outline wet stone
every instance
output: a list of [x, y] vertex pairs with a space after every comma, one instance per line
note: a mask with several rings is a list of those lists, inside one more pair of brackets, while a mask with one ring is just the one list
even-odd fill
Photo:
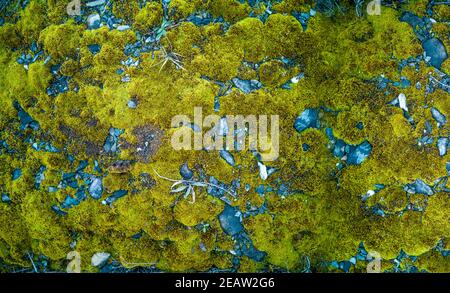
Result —
[[186, 20], [193, 23], [197, 26], [202, 26], [207, 25], [213, 21], [213, 19], [209, 12], [197, 12], [193, 14], [189, 16], [188, 16]]
[[299, 117], [297, 117], [294, 124], [294, 128], [299, 132], [301, 132], [309, 128], [318, 128], [320, 127], [319, 116], [319, 112], [317, 109], [307, 108], [301, 113]]
[[262, 87], [262, 83], [257, 80], [245, 80], [237, 78], [233, 78], [232, 80], [235, 87], [236, 87], [246, 94], [248, 94], [255, 90], [257, 90], [261, 88]]
[[137, 106], [137, 101], [136, 101], [132, 99], [128, 101], [127, 106], [131, 109], [135, 109]]
[[303, 142], [302, 147], [303, 151], [307, 152], [308, 151], [310, 150], [310, 146], [308, 144], [304, 143]]
[[12, 173], [12, 179], [13, 181], [19, 179], [21, 177], [22, 173], [21, 169], [14, 169], [14, 171]]
[[102, 47], [98, 44], [90, 44], [92, 45], [88, 45], [88, 48], [91, 53], [95, 55], [96, 54], [100, 52], [101, 48]]
[[234, 254], [238, 256], [246, 256], [251, 259], [258, 262], [263, 261], [267, 254], [268, 253], [266, 253], [255, 248], [252, 241], [248, 235], [244, 232], [241, 232], [235, 236]]
[[130, 29], [130, 26], [126, 25], [119, 25], [117, 28], [118, 31], [126, 31], [126, 30]]
[[109, 197], [102, 201], [102, 204], [107, 205], [107, 204], [111, 204], [120, 198], [128, 194], [128, 191], [126, 190], [118, 190], [114, 192]]
[[106, 263], [110, 257], [110, 254], [106, 252], [98, 252], [94, 254], [91, 259], [91, 265], [95, 267], [100, 267], [106, 264]]
[[187, 163], [183, 163], [185, 164], [182, 164], [179, 171], [181, 176], [184, 180], [188, 180], [192, 179], [194, 175], [192, 170], [190, 170]]
[[118, 141], [119, 137], [123, 132], [123, 130], [118, 129], [114, 128], [110, 128], [109, 130], [109, 134], [106, 139], [104, 144], [103, 148], [106, 153], [114, 153], [118, 151]]
[[100, 15], [97, 13], [89, 15], [87, 19], [87, 23], [88, 29], [96, 29], [100, 27], [101, 19], [100, 20]]
[[422, 43], [423, 48], [427, 57], [430, 57], [430, 64], [436, 68], [440, 68], [442, 63], [448, 58], [448, 54], [447, 53], [444, 45], [439, 39], [435, 38], [432, 38], [427, 40]]
[[67, 212], [66, 212], [62, 210], [61, 209], [59, 206], [55, 205], [54, 204], [51, 208], [53, 212], [54, 212], [58, 215], [60, 216], [64, 216], [67, 215]]
[[21, 106], [17, 101], [13, 101], [15, 102], [13, 104], [16, 109], [18, 113], [19, 118], [21, 123], [21, 130], [25, 130], [25, 129], [29, 128], [33, 130], [38, 130], [39, 128], [39, 123], [32, 118]]
[[372, 150], [372, 146], [369, 142], [365, 141], [364, 142], [357, 146], [353, 148], [352, 149], [348, 154], [347, 163], [351, 165], [358, 165], [362, 163], [370, 154]]
[[430, 196], [434, 194], [434, 193], [431, 187], [426, 184], [425, 182], [420, 179], [416, 179], [413, 184], [407, 184], [405, 187], [405, 191], [412, 194], [421, 194]]
[[235, 161], [233, 155], [229, 152], [225, 150], [220, 150], [220, 152], [219, 153], [221, 158], [227, 162], [230, 166], [234, 166], [235, 165]]
[[10, 203], [11, 201], [11, 200], [8, 194], [4, 193], [2, 193], [1, 196], [1, 201], [4, 203]]
[[442, 127], [447, 122], [446, 120], [446, 116], [443, 114], [437, 109], [433, 107], [431, 110], [432, 117], [435, 119], [438, 124], [439, 127]]
[[40, 185], [41, 183], [44, 179], [45, 178], [44, 173], [45, 172], [47, 168], [46, 167], [42, 165], [37, 172], [35, 176], [35, 188], [38, 189], [40, 188]]
[[102, 195], [103, 189], [102, 183], [102, 179], [94, 176], [91, 183], [90, 183], [88, 191], [91, 197], [95, 199], [100, 199]]
[[221, 226], [224, 231], [229, 235], [233, 235], [237, 234], [243, 230], [244, 228], [240, 220], [240, 217], [236, 215], [238, 211], [237, 208], [231, 206], [227, 204], [226, 203], [224, 210], [219, 214], [218, 218]]
[[438, 139], [437, 144], [438, 149], [440, 157], [441, 156], [445, 156], [447, 152], [447, 150], [449, 143], [449, 139], [446, 137], [442, 137]]
[[61, 208], [68, 209], [72, 208], [72, 207], [77, 205], [81, 202], [79, 200], [74, 198], [69, 195], [67, 195], [65, 199], [61, 205]]

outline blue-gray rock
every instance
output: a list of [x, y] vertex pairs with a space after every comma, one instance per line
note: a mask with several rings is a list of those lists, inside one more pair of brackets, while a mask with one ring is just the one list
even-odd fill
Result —
[[319, 118], [319, 111], [316, 109], [311, 108], [307, 108], [301, 113], [299, 117], [297, 117], [294, 124], [294, 128], [299, 132], [301, 132], [309, 128], [318, 128], [320, 127]]
[[35, 185], [36, 189], [39, 189], [40, 187], [41, 182], [45, 179], [44, 173], [47, 169], [43, 164], [39, 169], [35, 176]]
[[130, 26], [126, 25], [121, 25], [117, 27], [117, 30], [120, 31], [124, 31], [130, 29]]
[[333, 150], [333, 155], [337, 157], [342, 158], [346, 153], [346, 149], [347, 145], [343, 140], [339, 139], [337, 141], [336, 139]]
[[432, 38], [423, 42], [422, 45], [425, 52], [426, 56], [431, 58], [429, 62], [434, 67], [440, 69], [441, 65], [448, 57], [444, 44], [438, 39], [436, 38]]
[[99, 199], [101, 198], [103, 189], [102, 184], [102, 179], [98, 177], [95, 177], [93, 178], [88, 190], [91, 197], [95, 199]]
[[20, 120], [21, 126], [21, 130], [25, 130], [26, 128], [30, 128], [33, 130], [38, 130], [39, 128], [39, 123], [32, 118], [21, 106], [17, 101], [14, 101], [13, 105], [18, 112], [18, 116]]
[[443, 126], [447, 122], [446, 120], [446, 116], [440, 112], [440, 111], [433, 107], [431, 110], [432, 117], [439, 123], [439, 127]]
[[16, 180], [21, 177], [22, 173], [21, 169], [18, 169], [18, 168], [14, 170], [12, 174], [12, 179], [13, 181]]
[[235, 161], [233, 155], [229, 152], [225, 150], [220, 150], [220, 157], [226, 161], [229, 165], [233, 166], [235, 165]]
[[105, 4], [106, 0], [94, 0], [96, 1], [91, 1], [87, 3], [86, 4], [87, 7], [94, 7], [99, 6]]
[[88, 45], [88, 48], [91, 53], [95, 55], [96, 54], [100, 52], [101, 48], [102, 47], [98, 44], [90, 44], [92, 45]]
[[194, 174], [192, 170], [190, 170], [187, 163], [183, 163], [185, 164], [182, 164], [179, 170], [180, 175], [181, 175], [184, 180], [189, 180], [193, 178]]
[[87, 23], [88, 29], [96, 29], [100, 27], [100, 15], [97, 13], [89, 15], [87, 19]]
[[441, 156], [445, 156], [447, 152], [448, 143], [449, 141], [447, 137], [440, 137], [437, 142], [437, 146], [439, 151], [439, 155]]
[[105, 152], [108, 153], [114, 153], [118, 151], [118, 141], [119, 137], [123, 132], [123, 130], [111, 127], [109, 130], [109, 134], [106, 139], [103, 147]]
[[128, 107], [132, 109], [135, 109], [137, 106], [137, 104], [135, 100], [129, 100], [127, 104]]
[[237, 256], [246, 256], [253, 260], [258, 262], [263, 260], [267, 254], [266, 253], [255, 248], [252, 241], [249, 236], [245, 233], [240, 233], [234, 236], [235, 237], [234, 254]]
[[348, 153], [347, 162], [348, 164], [353, 165], [358, 165], [362, 163], [370, 154], [372, 150], [372, 145], [367, 141], [365, 141], [359, 145], [355, 147]]
[[10, 203], [11, 201], [9, 195], [5, 193], [2, 193], [1, 196], [1, 201], [5, 203]]
[[110, 254], [106, 252], [98, 252], [94, 254], [91, 259], [91, 265], [95, 267], [100, 267], [104, 265], [108, 260], [110, 256]]
[[262, 83], [257, 80], [245, 80], [237, 78], [233, 78], [232, 80], [234, 85], [239, 89], [246, 94], [248, 94], [253, 91], [256, 90], [260, 89], [262, 87]]
[[66, 212], [60, 209], [62, 208], [58, 207], [60, 206], [54, 205], [51, 207], [52, 211], [54, 211], [57, 215], [62, 216], [68, 215], [67, 214], [67, 212]]
[[77, 206], [80, 202], [79, 200], [74, 198], [69, 195], [67, 195], [65, 199], [61, 205], [62, 208], [67, 209], [74, 207], [72, 206]]
[[302, 147], [303, 151], [307, 152], [308, 151], [310, 150], [310, 146], [308, 144], [304, 143], [303, 142]]
[[224, 210], [218, 215], [219, 222], [223, 230], [229, 235], [233, 235], [237, 234], [243, 230], [244, 228], [240, 220], [240, 217], [235, 214], [239, 211], [236, 208], [226, 204]]
[[120, 198], [128, 194], [128, 191], [126, 190], [118, 190], [114, 192], [113, 192], [111, 196], [110, 196], [101, 202], [105, 205], [107, 204], [111, 204]]
[[417, 194], [421, 194], [430, 196], [434, 194], [434, 193], [431, 187], [426, 184], [425, 182], [420, 179], [416, 179], [413, 184], [407, 184], [405, 187], [405, 191], [409, 192], [407, 193]]
[[426, 133], [431, 134], [432, 132], [432, 126], [430, 122], [428, 121], [426, 121], [425, 124], [425, 129]]

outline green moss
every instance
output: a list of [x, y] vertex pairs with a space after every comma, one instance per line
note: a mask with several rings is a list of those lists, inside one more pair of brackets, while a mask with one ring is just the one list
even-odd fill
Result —
[[82, 31], [82, 27], [76, 25], [69, 21], [67, 23], [59, 25], [51, 25], [45, 28], [40, 34], [39, 38], [39, 42], [43, 44], [47, 51], [53, 58], [57, 59], [61, 59], [64, 57], [75, 57], [80, 41]]
[[18, 26], [21, 34], [29, 45], [32, 41], [36, 41], [39, 37], [40, 32], [45, 28], [47, 24], [46, 6], [43, 1], [31, 1], [31, 3], [22, 11], [20, 21], [19, 19]]
[[29, 66], [28, 77], [29, 83], [32, 89], [37, 93], [44, 92], [48, 86], [48, 84], [52, 78], [49, 68], [42, 63], [34, 63]]
[[197, 10], [201, 9], [203, 5], [201, 0], [172, 0], [174, 1], [170, 1], [169, 8], [169, 15], [175, 19], [178, 20], [183, 19], [194, 13]]
[[300, 51], [297, 49], [302, 46], [303, 30], [300, 24], [292, 15], [273, 14], [268, 17], [265, 25], [265, 29], [267, 34], [267, 38], [271, 41], [267, 41], [268, 51], [268, 55], [271, 57], [283, 56], [295, 59], [300, 56]]
[[196, 203], [190, 203], [187, 201], [183, 201], [178, 204], [174, 207], [174, 215], [175, 219], [184, 225], [189, 226], [194, 226], [202, 222], [207, 222], [213, 220], [223, 209], [223, 204], [216, 199], [211, 199], [204, 194], [196, 194]]
[[162, 8], [160, 4], [155, 2], [150, 2], [145, 5], [144, 9], [139, 10], [138, 14], [135, 14], [134, 21], [134, 26], [139, 30], [145, 32], [150, 30], [161, 23], [163, 14]]
[[131, 2], [129, 1], [123, 0], [113, 1], [113, 7], [112, 11], [114, 15], [121, 19], [125, 19], [125, 22], [129, 23], [133, 21], [135, 15], [139, 13], [139, 3], [136, 1]]
[[[248, 15], [262, 13], [266, 7], [253, 8], [238, 1], [194, 1], [172, 0], [167, 17], [176, 23], [170, 26], [154, 51], [141, 54], [139, 67], [123, 67], [125, 45], [137, 41], [137, 35], [132, 29], [122, 32], [104, 27], [90, 31], [70, 20], [64, 23], [66, 1], [34, 1], [19, 13], [17, 22], [0, 26], [0, 111], [1, 139], [15, 150], [15, 154], [0, 153], [0, 191], [10, 194], [12, 203], [0, 205], [0, 258], [7, 263], [30, 266], [25, 253], [46, 254], [60, 271], [73, 239], [69, 231], [77, 232], [76, 250], [82, 254], [82, 271], [95, 272], [89, 261], [94, 252], [108, 251], [127, 268], [156, 263], [158, 268], [169, 271], [203, 271], [213, 267], [232, 268], [234, 240], [223, 232], [216, 217], [223, 209], [222, 201], [207, 194], [204, 187], [196, 187], [196, 201], [169, 192], [172, 182], [159, 178], [153, 170], [164, 176], [179, 179], [179, 166], [186, 161], [190, 167], [227, 183], [239, 177], [238, 197], [231, 203], [246, 212], [248, 203], [258, 207], [266, 203], [269, 212], [244, 219], [244, 226], [256, 248], [267, 253], [266, 261], [260, 263], [243, 257], [238, 271], [253, 272], [275, 266], [292, 271], [303, 270], [306, 256], [317, 271], [327, 271], [322, 261], [350, 259], [361, 242], [387, 259], [396, 257], [401, 249], [420, 258], [419, 267], [434, 271], [447, 271], [448, 261], [430, 251], [441, 237], [448, 235], [448, 195], [439, 193], [429, 197], [425, 212], [402, 211], [408, 203], [403, 186], [419, 178], [430, 184], [446, 173], [445, 166], [449, 156], [439, 157], [435, 146], [418, 146], [417, 141], [423, 134], [425, 121], [433, 121], [428, 106], [436, 107], [449, 118], [450, 110], [446, 92], [438, 90], [428, 95], [413, 86], [401, 90], [406, 96], [415, 127], [410, 125], [399, 108], [386, 105], [401, 91], [390, 86], [388, 95], [377, 89], [374, 80], [381, 75], [396, 81], [403, 75], [413, 83], [427, 84], [429, 68], [422, 64], [419, 70], [407, 68], [398, 73], [398, 60], [421, 54], [422, 48], [409, 25], [399, 21], [400, 11], [383, 6], [381, 16], [356, 17], [353, 12], [329, 18], [319, 13], [310, 19], [306, 31], [290, 13], [294, 11], [309, 12], [310, 3], [286, 0], [273, 5], [271, 14], [265, 22]], [[231, 167], [214, 152], [173, 151], [169, 140], [176, 129], [170, 125], [172, 116], [182, 114], [191, 117], [195, 106], [203, 108], [203, 115], [252, 114], [280, 115], [280, 152], [278, 160], [266, 163], [279, 170], [264, 181], [259, 177], [257, 161], [250, 152], [233, 152], [237, 167]], [[48, 187], [60, 185], [61, 172], [74, 172], [75, 164], [68, 163], [67, 154], [76, 155], [76, 160], [89, 159], [88, 172], [94, 173], [92, 161], [97, 160], [104, 171], [116, 160], [132, 160], [132, 166], [123, 173], [110, 171], [103, 175], [104, 198], [120, 188], [130, 192], [110, 206], [90, 198], [67, 210], [67, 216], [59, 217], [49, 208], [75, 192], [71, 187], [49, 194]], [[113, 13], [145, 35], [162, 24], [163, 14], [161, 2], [153, 1], [140, 10], [137, 2], [114, 1]], [[332, 155], [324, 127], [331, 127], [335, 136], [351, 144], [369, 141], [374, 149], [363, 164], [336, 169], [340, 159]], [[212, 81], [228, 81], [235, 77], [260, 80], [264, 87], [246, 95], [236, 88], [220, 98], [220, 109], [217, 114], [213, 109], [219, 86]], [[140, 160], [136, 145], [143, 142], [134, 130], [146, 125], [161, 130], [160, 144], [146, 162]], [[51, 78], [50, 65], [62, 64], [61, 73], [70, 77], [70, 90], [53, 98], [45, 94]], [[293, 127], [294, 119], [307, 107], [321, 108], [320, 129], [308, 129], [298, 134]], [[26, 69], [15, 61], [36, 39], [51, 57], [50, 64], [44, 64], [41, 58]], [[119, 141], [121, 152], [115, 155], [103, 154], [102, 149], [110, 127], [124, 129]], [[182, 20], [198, 10], [205, 10], [227, 22], [198, 26]], [[387, 186], [364, 203], [370, 208], [379, 205], [392, 216], [380, 217], [368, 215], [360, 197], [379, 183]], [[40, 126], [39, 131], [21, 130], [17, 112], [12, 105], [16, 99]], [[37, 152], [23, 139], [28, 136], [50, 142], [63, 151], [59, 153]], [[281, 181], [289, 183], [290, 195], [281, 196], [272, 191], [262, 196], [254, 191], [260, 183], [276, 188]], [[48, 167], [40, 190], [34, 188], [35, 174], [41, 165]], [[306, 77], [286, 90], [279, 87], [302, 71]], [[448, 33], [448, 27], [437, 23], [432, 28], [442, 40]], [[425, 0], [404, 6], [424, 14]], [[425, 202], [425, 196], [415, 194], [408, 199], [419, 206]], [[433, 137], [447, 135], [447, 129], [433, 126]], [[22, 177], [12, 182], [11, 173], [16, 168], [22, 169]], [[169, 60], [164, 64], [168, 56], [178, 56], [184, 70]], [[142, 182], [142, 172], [152, 177], [152, 188]], [[101, 44], [101, 51], [93, 55], [87, 45]], [[279, 61], [284, 56], [297, 64], [289, 67]], [[120, 68], [131, 78], [130, 82], [121, 82]], [[437, 14], [447, 17], [446, 8], [438, 7]], [[138, 102], [133, 110], [127, 104], [130, 98]], [[195, 228], [199, 223], [210, 225], [205, 231]], [[140, 231], [143, 236], [138, 240], [131, 237]], [[448, 72], [448, 63], [444, 63], [443, 70]], [[361, 264], [355, 270], [365, 270]]]
[[265, 28], [263, 23], [259, 19], [255, 18], [246, 18], [233, 25], [227, 33], [227, 40], [232, 44], [238, 49], [244, 51], [244, 59], [250, 62], [258, 63], [265, 58], [266, 54], [266, 50], [267, 42], [265, 39]]
[[33, 239], [31, 243], [33, 251], [40, 252], [42, 253], [51, 259], [55, 260], [64, 259], [70, 248], [68, 247], [69, 239], [69, 234], [59, 219], [57, 215], [52, 212], [49, 205], [53, 200], [46, 194], [42, 192], [29, 192], [23, 200], [21, 215], [29, 228], [28, 233], [31, 239]]
[[226, 21], [231, 22], [236, 22], [247, 17], [250, 11], [250, 6], [246, 3], [242, 4], [237, 1], [233, 0], [208, 0], [207, 3], [207, 7], [214, 17], [223, 17]]

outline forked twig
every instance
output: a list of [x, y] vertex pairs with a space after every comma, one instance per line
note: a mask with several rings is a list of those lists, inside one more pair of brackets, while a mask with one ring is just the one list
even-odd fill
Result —
[[[228, 190], [222, 187], [212, 183], [192, 180], [179, 179], [175, 179], [169, 178], [159, 174], [154, 168], [153, 170], [157, 176], [163, 179], [174, 183], [171, 187], [171, 193], [178, 193], [186, 190], [184, 197], [185, 198], [190, 194], [192, 194], [193, 198], [193, 200], [189, 203], [194, 203], [195, 201], [195, 194], [194, 187], [196, 186], [200, 187], [204, 187], [208, 186], [219, 189], [232, 196], [234, 196], [235, 195]], [[174, 188], [182, 183], [183, 185], [175, 189]]]

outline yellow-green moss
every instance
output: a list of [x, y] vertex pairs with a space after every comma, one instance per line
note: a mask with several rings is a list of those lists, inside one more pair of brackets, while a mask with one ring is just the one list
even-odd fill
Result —
[[[311, 6], [303, 1], [284, 1], [273, 5], [273, 14], [264, 22], [248, 15], [253, 8], [237, 1], [194, 1], [172, 0], [168, 12], [169, 20], [178, 21], [199, 10], [206, 10], [216, 17], [223, 17], [231, 27], [221, 23], [198, 26], [186, 21], [170, 27], [159, 43], [164, 48], [141, 54], [138, 68], [123, 66], [125, 45], [137, 41], [132, 29], [122, 32], [104, 27], [91, 31], [65, 18], [65, 1], [33, 1], [21, 12], [18, 23], [7, 23], [0, 28], [0, 114], [1, 135], [21, 156], [0, 155], [0, 192], [9, 192], [12, 204], [0, 204], [0, 259], [12, 264], [29, 265], [24, 256], [28, 252], [46, 254], [58, 266], [70, 250], [71, 230], [80, 235], [75, 248], [82, 255], [82, 271], [98, 271], [90, 263], [90, 257], [97, 251], [108, 251], [127, 268], [156, 263], [158, 268], [169, 271], [203, 271], [213, 267], [232, 268], [233, 240], [223, 232], [216, 218], [225, 205], [199, 187], [196, 191], [196, 201], [169, 192], [172, 183], [157, 176], [154, 171], [171, 178], [179, 178], [179, 166], [185, 162], [192, 168], [200, 169], [226, 183], [239, 176], [241, 183], [234, 205], [244, 211], [248, 202], [255, 207], [267, 203], [268, 213], [244, 219], [243, 223], [256, 248], [267, 253], [266, 262], [258, 263], [243, 257], [239, 271], [252, 272], [274, 266], [293, 271], [303, 270], [305, 256], [321, 271], [320, 261], [350, 259], [361, 241], [386, 259], [396, 257], [401, 249], [412, 255], [423, 255], [418, 266], [433, 271], [448, 271], [448, 260], [430, 252], [439, 239], [448, 235], [448, 195], [441, 193], [430, 196], [426, 212], [402, 211], [407, 203], [402, 186], [420, 178], [429, 184], [445, 174], [446, 157], [439, 157], [436, 148], [418, 146], [417, 139], [422, 136], [425, 121], [433, 121], [430, 112], [422, 106], [427, 102], [449, 117], [448, 94], [439, 89], [426, 97], [415, 86], [403, 89], [416, 127], [410, 125], [399, 108], [386, 105], [401, 92], [396, 88], [386, 97], [372, 81], [381, 75], [399, 81], [398, 60], [421, 54], [422, 48], [409, 25], [399, 21], [400, 11], [383, 6], [381, 16], [356, 17], [353, 13], [328, 18], [319, 13], [310, 19], [306, 31], [290, 12], [297, 11], [308, 12]], [[260, 80], [265, 86], [247, 95], [235, 88], [220, 98], [221, 106], [218, 114], [255, 114], [280, 115], [280, 155], [278, 160], [267, 164], [279, 170], [263, 182], [259, 176], [257, 162], [249, 152], [232, 152], [239, 167], [232, 168], [214, 152], [174, 151], [170, 145], [172, 117], [181, 113], [192, 117], [194, 106], [202, 106], [204, 115], [213, 114], [214, 99], [220, 88], [203, 77], [226, 82], [235, 77]], [[69, 210], [66, 217], [58, 217], [51, 209], [51, 204], [60, 204], [72, 189], [48, 193], [48, 188], [59, 184], [62, 172], [73, 172], [74, 168], [66, 159], [66, 154], [76, 155], [76, 159], [89, 159], [89, 173], [95, 158], [104, 170], [117, 159], [133, 160], [132, 168], [122, 173], [109, 172], [103, 176], [104, 198], [119, 188], [130, 192], [110, 206], [89, 198]], [[163, 23], [162, 4], [153, 0], [140, 10], [136, 2], [116, 1], [112, 12], [145, 35]], [[332, 127], [335, 136], [353, 145], [368, 139], [374, 149], [362, 165], [348, 166], [338, 172], [336, 165], [340, 160], [332, 155], [323, 127]], [[41, 131], [24, 133], [49, 140], [64, 153], [35, 152], [20, 138], [14, 136], [20, 126], [12, 103], [16, 99], [39, 124]], [[162, 130], [161, 145], [148, 162], [135, 162], [137, 137], [134, 130], [147, 124]], [[337, 112], [320, 111], [321, 129], [308, 129], [299, 134], [293, 127], [294, 119], [307, 107], [332, 109]], [[50, 65], [62, 64], [61, 74], [71, 77], [69, 91], [52, 98], [45, 94], [51, 78]], [[36, 39], [52, 59], [48, 65], [41, 58], [26, 69], [15, 61]], [[379, 204], [395, 216], [382, 217], [368, 216], [360, 198], [378, 182], [387, 186], [365, 203], [369, 208]], [[110, 127], [125, 129], [120, 141], [121, 152], [115, 156], [103, 154], [102, 147]], [[289, 184], [292, 194], [280, 197], [273, 192], [260, 196], [254, 189], [261, 184], [276, 186], [278, 179]], [[430, 69], [421, 64], [421, 70], [405, 69], [401, 73], [414, 84], [419, 81], [425, 86]], [[48, 167], [40, 190], [34, 190], [34, 176], [41, 165]], [[301, 71], [306, 77], [286, 91], [279, 86]], [[169, 61], [162, 67], [166, 54], [179, 54], [184, 70]], [[142, 172], [154, 178], [154, 186], [146, 189], [139, 180]], [[438, 24], [432, 27], [442, 39], [448, 32], [448, 27]], [[116, 71], [122, 67], [132, 80], [124, 84]], [[22, 168], [22, 177], [13, 182], [10, 175], [14, 168]], [[94, 56], [87, 47], [92, 44], [101, 44], [101, 51]], [[407, 7], [424, 14], [424, 1]], [[298, 64], [290, 68], [279, 61], [283, 56]], [[434, 128], [432, 136], [446, 135], [447, 128]], [[441, 17], [447, 17], [446, 7], [439, 6], [436, 11]], [[210, 225], [205, 232], [194, 227], [201, 222]], [[418, 204], [424, 201], [424, 196], [416, 195], [410, 199]], [[137, 100], [136, 110], [127, 106], [129, 99]], [[131, 237], [140, 231], [143, 236], [138, 240]], [[254, 12], [263, 13], [263, 4]], [[246, 62], [259, 64], [252, 69]], [[442, 69], [448, 73], [448, 60]], [[355, 127], [361, 121], [363, 129]]]
[[144, 9], [139, 10], [138, 14], [135, 14], [134, 21], [134, 25], [139, 31], [147, 32], [162, 22], [163, 11], [162, 10], [161, 4], [154, 2], [150, 2], [145, 5]]

